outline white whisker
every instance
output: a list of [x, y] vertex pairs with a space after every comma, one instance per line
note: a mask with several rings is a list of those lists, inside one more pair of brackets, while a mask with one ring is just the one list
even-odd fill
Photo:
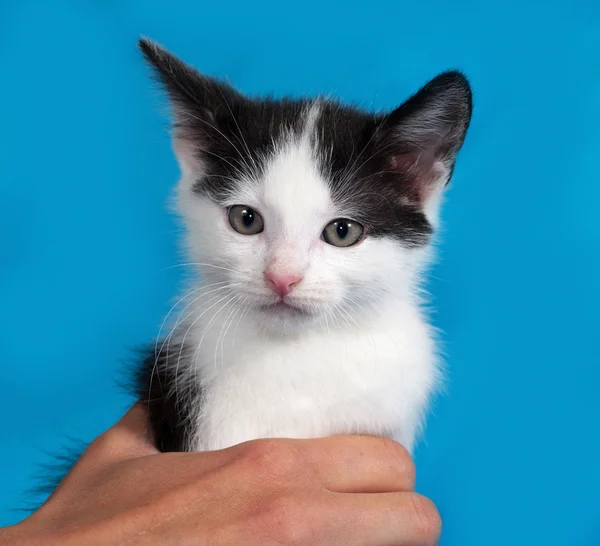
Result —
[[179, 374], [179, 368], [183, 350], [185, 346], [185, 342], [186, 338], [190, 331], [201, 318], [211, 309], [222, 301], [230, 296], [230, 294], [228, 294], [223, 297], [204, 310], [190, 325], [186, 331], [181, 341], [181, 345], [179, 350], [175, 372], [175, 380], [176, 400], [177, 398], [177, 389]]
[[229, 320], [234, 312], [239, 312], [240, 307], [236, 307], [236, 303], [241, 299], [241, 295], [237, 295], [233, 301], [231, 302], [232, 308], [227, 316], [223, 322], [220, 332], [215, 344], [214, 361], [215, 371], [217, 367], [218, 353], [219, 347], [221, 351], [221, 357], [224, 358], [223, 351], [223, 344], [222, 337], [224, 340], [225, 333], [228, 329], [230, 324]]
[[190, 361], [192, 363], [198, 368], [197, 359], [200, 354], [200, 349], [207, 333], [211, 326], [223, 309], [225, 309], [231, 302], [236, 300], [239, 296], [234, 295], [221, 306], [213, 315], [205, 327], [202, 333], [199, 341]]
[[[201, 306], [197, 306], [194, 310], [189, 313], [182, 319], [181, 317], [189, 307], [190, 307], [201, 298], [214, 293], [237, 286], [237, 283], [231, 283], [213, 289], [203, 293], [196, 297], [186, 305], [177, 318], [175, 324], [171, 329], [170, 332], [163, 341], [157, 355], [161, 355], [166, 343], [167, 348], [166, 353], [169, 354], [170, 350], [170, 341], [179, 326], [185, 322], [188, 318], [198, 311]], [[205, 303], [205, 305], [210, 303], [219, 296], [217, 296]], [[203, 287], [206, 288], [210, 287], [217, 283], [215, 283]]]
[[[193, 294], [207, 287], [205, 286], [201, 286], [189, 292], [181, 298], [172, 306], [162, 322], [155, 342], [154, 353], [154, 363], [151, 371], [148, 390], [149, 398], [151, 392], [154, 375], [157, 368], [160, 355], [164, 347], [164, 340], [159, 351], [158, 348], [158, 343], [160, 339], [162, 330], [166, 322], [173, 311], [180, 303]], [[215, 283], [209, 286], [213, 286], [221, 283]], [[160, 385], [160, 376], [157, 376], [159, 383]], [[168, 339], [171, 335], [171, 332], [167, 337]]]

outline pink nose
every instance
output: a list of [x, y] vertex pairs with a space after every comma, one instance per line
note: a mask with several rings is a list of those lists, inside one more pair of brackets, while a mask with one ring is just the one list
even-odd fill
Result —
[[265, 271], [264, 275], [267, 286], [282, 297], [290, 293], [294, 287], [302, 280], [301, 276], [290, 274], [281, 274]]

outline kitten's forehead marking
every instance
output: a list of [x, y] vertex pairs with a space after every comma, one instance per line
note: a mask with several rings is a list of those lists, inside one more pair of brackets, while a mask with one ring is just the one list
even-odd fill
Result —
[[321, 112], [321, 104], [318, 98], [307, 110], [305, 116], [304, 125], [301, 137], [302, 140], [306, 140], [310, 142], [316, 131], [317, 125]]
[[262, 198], [267, 208], [276, 215], [287, 231], [300, 233], [308, 228], [309, 232], [320, 226], [310, 225], [323, 219], [333, 208], [329, 187], [318, 167], [317, 152], [314, 147], [318, 146], [318, 140], [315, 136], [321, 110], [318, 100], [308, 108], [302, 121], [301, 132], [288, 135], [284, 141], [277, 143], [275, 151], [265, 168], [262, 184]]

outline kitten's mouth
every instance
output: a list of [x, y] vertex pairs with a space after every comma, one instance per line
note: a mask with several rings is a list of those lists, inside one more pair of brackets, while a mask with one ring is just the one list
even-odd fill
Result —
[[309, 312], [294, 305], [290, 304], [283, 300], [281, 300], [273, 304], [269, 304], [261, 306], [261, 310], [268, 313], [280, 316], [295, 317], [308, 316]]

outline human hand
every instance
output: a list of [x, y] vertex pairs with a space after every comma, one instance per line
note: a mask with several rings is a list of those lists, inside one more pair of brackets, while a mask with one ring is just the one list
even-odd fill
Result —
[[437, 544], [441, 525], [438, 513], [432, 502], [414, 492], [415, 471], [411, 458], [399, 444], [382, 438], [362, 436], [344, 436], [307, 440], [270, 439], [248, 442], [225, 450], [199, 453], [160, 453], [149, 443], [145, 434], [145, 411], [135, 405], [118, 423], [95, 440], [43, 506], [22, 523], [0, 530], [0, 544], [29, 545], [93, 546], [147, 544], [208, 545], [362, 545], [431, 546]]

